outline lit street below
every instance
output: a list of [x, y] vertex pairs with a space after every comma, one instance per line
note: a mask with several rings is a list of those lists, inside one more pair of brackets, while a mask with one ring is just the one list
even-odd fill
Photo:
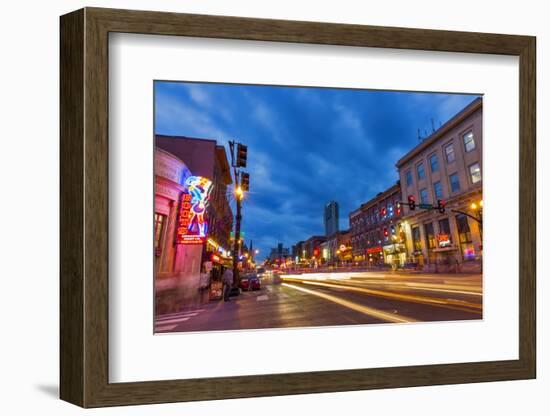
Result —
[[276, 281], [271, 276], [261, 279], [261, 290], [244, 292], [237, 296], [233, 296], [229, 302], [211, 302], [203, 305], [156, 317], [155, 328], [156, 333], [248, 329], [332, 326], [362, 324], [429, 322], [434, 321], [473, 320], [482, 318], [482, 274], [434, 274], [398, 272], [339, 272], [327, 273], [286, 274]]

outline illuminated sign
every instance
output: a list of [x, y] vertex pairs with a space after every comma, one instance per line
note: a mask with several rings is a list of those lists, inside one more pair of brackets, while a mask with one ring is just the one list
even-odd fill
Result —
[[447, 234], [438, 234], [437, 236], [437, 240], [440, 247], [446, 247], [451, 245], [450, 236]]
[[176, 234], [176, 243], [193, 245], [196, 244], [203, 244], [206, 238], [208, 226], [205, 216], [210, 194], [212, 187], [212, 183], [209, 179], [198, 176], [190, 176], [184, 181], [187, 188], [184, 192], [181, 199], [179, 210], [178, 228]]
[[367, 250], [367, 254], [370, 254], [382, 252], [382, 250], [383, 250], [381, 246], [375, 246], [377, 247], [368, 248]]

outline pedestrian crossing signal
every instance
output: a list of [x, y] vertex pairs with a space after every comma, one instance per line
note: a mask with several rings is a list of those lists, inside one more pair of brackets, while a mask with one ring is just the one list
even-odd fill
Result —
[[441, 213], [445, 213], [445, 209], [446, 201], [444, 200], [437, 200], [438, 204], [437, 208], [440, 214]]

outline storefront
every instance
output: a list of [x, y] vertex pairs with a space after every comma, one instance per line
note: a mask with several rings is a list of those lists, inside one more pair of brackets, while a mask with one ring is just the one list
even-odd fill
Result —
[[185, 180], [191, 173], [184, 162], [169, 153], [157, 148], [155, 152], [155, 195], [154, 218], [154, 249], [156, 278], [174, 278], [178, 263], [175, 240], [179, 211], [179, 202], [185, 189]]
[[403, 267], [405, 264], [407, 259], [406, 248], [405, 244], [401, 243], [396, 243], [383, 246], [384, 262], [387, 264], [392, 266], [392, 268]]
[[368, 248], [367, 247], [366, 253], [368, 260], [368, 265], [371, 266], [375, 266], [379, 265], [384, 264], [384, 256], [383, 247], [381, 246], [376, 246]]

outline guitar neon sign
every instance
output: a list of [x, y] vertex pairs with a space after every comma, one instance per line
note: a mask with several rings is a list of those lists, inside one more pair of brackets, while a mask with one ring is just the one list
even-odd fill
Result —
[[208, 229], [208, 223], [205, 217], [209, 200], [209, 196], [212, 189], [212, 181], [204, 177], [198, 176], [190, 176], [184, 181], [187, 188], [184, 192], [181, 199], [179, 213], [178, 226], [176, 236], [176, 243], [181, 244], [203, 244], [206, 238]]

